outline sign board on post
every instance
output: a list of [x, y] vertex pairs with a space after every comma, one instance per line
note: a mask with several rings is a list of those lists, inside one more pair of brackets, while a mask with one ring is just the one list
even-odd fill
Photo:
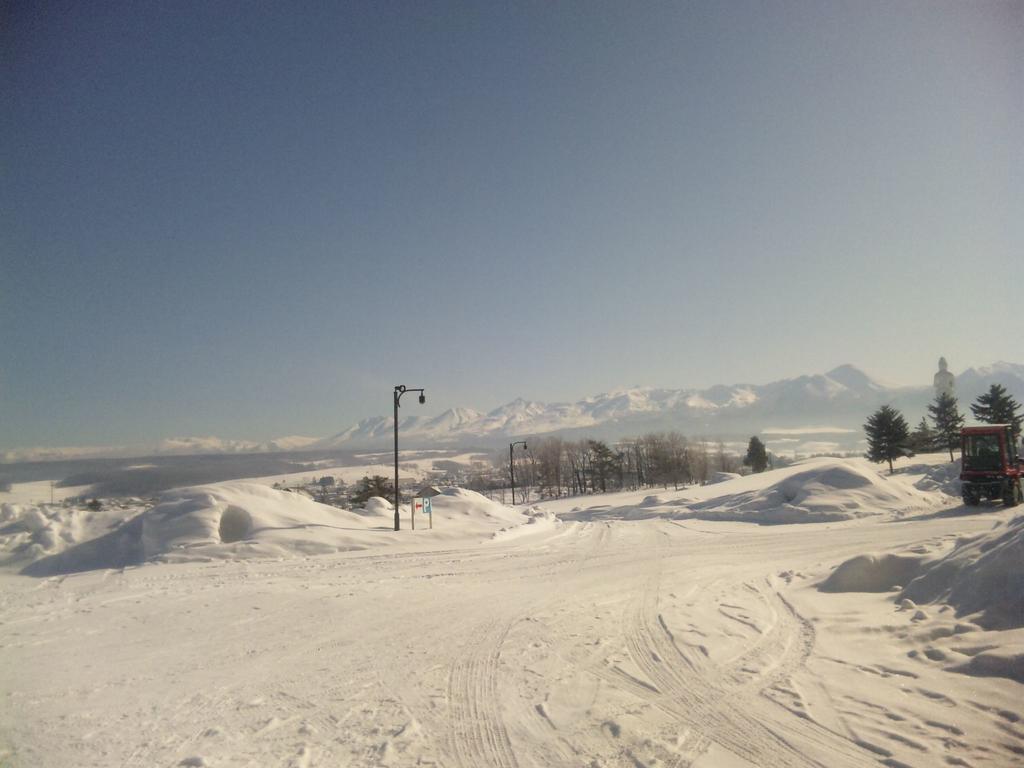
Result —
[[428, 515], [429, 519], [429, 528], [433, 529], [432, 528], [432, 506], [431, 499], [428, 497], [422, 499], [423, 511]]
[[424, 510], [422, 498], [414, 497], [411, 504], [411, 528], [415, 531], [415, 513], [418, 511], [422, 512]]

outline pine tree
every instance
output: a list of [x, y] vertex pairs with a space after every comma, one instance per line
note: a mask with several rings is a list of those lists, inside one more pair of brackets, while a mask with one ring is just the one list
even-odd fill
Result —
[[922, 417], [921, 421], [915, 429], [910, 435], [909, 443], [912, 450], [916, 453], [926, 453], [932, 451], [936, 443], [936, 434], [929, 424], [926, 418]]
[[748, 448], [746, 456], [743, 461], [743, 464], [750, 467], [754, 473], [759, 473], [764, 471], [768, 465], [768, 460], [765, 446], [761, 440], [756, 436], [752, 436], [748, 444]]
[[944, 392], [936, 396], [935, 401], [927, 407], [935, 426], [936, 432], [934, 446], [948, 449], [951, 463], [954, 459], [953, 449], [959, 445], [960, 439], [960, 431], [964, 424], [964, 418], [959, 412], [956, 398], [948, 393]]
[[618, 477], [620, 466], [620, 457], [610, 449], [608, 445], [602, 441], [588, 440], [588, 446], [591, 452], [591, 464], [593, 475], [593, 482], [595, 486], [599, 485], [602, 492], [607, 492], [608, 481]]
[[389, 499], [394, 499], [394, 489], [393, 482], [387, 478], [375, 474], [373, 477], [365, 476], [359, 481], [359, 485], [356, 491], [351, 498], [352, 503], [358, 504], [362, 504], [372, 497], [377, 496]]
[[1024, 417], [1020, 412], [1022, 406], [1010, 396], [1002, 385], [992, 384], [987, 392], [978, 397], [975, 403], [971, 404], [971, 410], [976, 420], [989, 424], [1011, 424], [1014, 441], [1020, 438], [1022, 422]]
[[866, 455], [869, 460], [876, 462], [888, 461], [890, 474], [894, 472], [892, 462], [894, 458], [909, 454], [909, 428], [901, 412], [886, 404], [869, 417], [864, 427], [869, 448]]

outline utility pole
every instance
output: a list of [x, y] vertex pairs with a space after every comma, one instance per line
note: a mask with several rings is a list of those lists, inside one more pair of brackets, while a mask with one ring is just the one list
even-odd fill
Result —
[[512, 506], [515, 506], [515, 489], [514, 472], [513, 449], [514, 445], [522, 445], [525, 451], [527, 449], [527, 445], [525, 441], [517, 441], [510, 443], [509, 448], [510, 475], [511, 483]]

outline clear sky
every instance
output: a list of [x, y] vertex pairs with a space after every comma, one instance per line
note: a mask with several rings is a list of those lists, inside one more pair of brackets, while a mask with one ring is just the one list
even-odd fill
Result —
[[767, 381], [852, 363], [885, 381], [928, 383], [941, 353], [956, 370], [1001, 359], [1024, 361], [1024, 2], [594, 2], [575, 3], [276, 3], [190, 2], [0, 3], [0, 447], [138, 443], [181, 434], [263, 439], [289, 434], [330, 435], [364, 416], [389, 413], [394, 384], [427, 387], [426, 416], [459, 404], [486, 410], [511, 399], [568, 400], [634, 384], [676, 387]]

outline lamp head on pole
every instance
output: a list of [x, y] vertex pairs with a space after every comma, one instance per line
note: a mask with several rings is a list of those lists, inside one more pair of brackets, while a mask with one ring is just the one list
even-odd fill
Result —
[[424, 404], [426, 400], [424, 392], [419, 395], [419, 402], [420, 404]]

